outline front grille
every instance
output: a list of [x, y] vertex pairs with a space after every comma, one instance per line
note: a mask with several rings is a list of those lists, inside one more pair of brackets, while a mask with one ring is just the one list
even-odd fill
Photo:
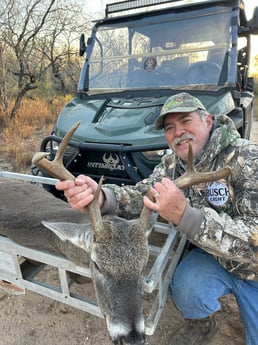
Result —
[[[83, 174], [90, 176], [97, 180], [103, 175], [105, 178], [105, 182], [112, 181], [107, 183], [115, 183], [120, 184], [124, 183], [126, 184], [130, 183], [134, 183], [128, 174], [124, 166], [119, 157], [118, 153], [103, 152], [99, 152], [93, 151], [91, 152], [87, 151], [78, 155], [74, 161], [67, 167], [74, 175]], [[137, 173], [138, 168], [135, 166], [133, 168]]]

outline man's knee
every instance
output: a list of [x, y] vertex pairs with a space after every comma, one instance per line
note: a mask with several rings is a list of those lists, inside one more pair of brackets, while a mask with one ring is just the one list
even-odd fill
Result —
[[184, 318], [198, 318], [205, 317], [220, 309], [220, 305], [218, 298], [229, 292], [226, 283], [222, 280], [227, 277], [221, 269], [222, 269], [212, 256], [202, 251], [193, 249], [180, 263], [174, 273], [170, 286], [172, 299]]
[[205, 295], [206, 291], [205, 283], [207, 282], [207, 278], [202, 275], [195, 267], [188, 267], [184, 266], [178, 267], [175, 272], [173, 276], [170, 284], [170, 288], [173, 301], [179, 310], [192, 309], [196, 309], [197, 304], [199, 306], [202, 302], [203, 296]]

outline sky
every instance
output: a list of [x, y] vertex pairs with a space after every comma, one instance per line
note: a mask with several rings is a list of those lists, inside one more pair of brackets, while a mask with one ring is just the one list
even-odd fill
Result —
[[[246, 9], [247, 19], [249, 19], [252, 17], [254, 8], [256, 6], [258, 6], [258, 0], [244, 0]], [[258, 35], [254, 35], [256, 36], [252, 36], [252, 44], [251, 59], [253, 59], [257, 54], [258, 56]], [[251, 70], [253, 67], [254, 66], [251, 66]]]
[[[113, 3], [121, 1], [122, 0], [94, 0], [94, 8], [91, 9], [92, 15], [95, 19], [98, 19], [104, 17], [106, 4]], [[246, 11], [247, 19], [250, 19], [253, 13], [254, 7], [258, 5], [258, 0], [244, 0]], [[251, 58], [251, 62], [253, 62], [254, 57], [258, 54], [258, 35], [254, 35], [256, 36], [252, 36], [251, 42], [252, 42]], [[251, 73], [254, 72], [254, 68], [252, 64], [251, 67], [250, 65]]]

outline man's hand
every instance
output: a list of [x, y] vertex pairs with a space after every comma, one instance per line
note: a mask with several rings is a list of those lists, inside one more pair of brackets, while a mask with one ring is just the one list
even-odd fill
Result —
[[[69, 180], [63, 181], [58, 181], [55, 186], [57, 190], [63, 191], [66, 198], [69, 203], [73, 209], [81, 211], [85, 211], [85, 208], [91, 203], [94, 198], [94, 193], [96, 192], [98, 185], [94, 180], [87, 176], [83, 175], [80, 175], [74, 179], [76, 180], [70, 181]], [[101, 208], [104, 201], [104, 197], [102, 191], [99, 198], [99, 204]]]
[[175, 225], [179, 224], [183, 216], [186, 206], [187, 202], [185, 197], [182, 191], [178, 188], [176, 186], [173, 181], [169, 179], [164, 177], [160, 182], [155, 183], [154, 187], [151, 191], [154, 198], [155, 198], [155, 202], [151, 201], [147, 196], [144, 196], [144, 202], [145, 206], [155, 211], [163, 218], [171, 222]]

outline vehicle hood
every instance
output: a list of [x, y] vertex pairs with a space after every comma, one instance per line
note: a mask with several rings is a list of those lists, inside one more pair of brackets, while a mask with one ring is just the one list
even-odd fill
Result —
[[[73, 137], [73, 140], [84, 142], [113, 143], [133, 145], [160, 143], [165, 143], [164, 131], [154, 129], [153, 125], [160, 112], [162, 106], [167, 98], [174, 93], [169, 93], [171, 94], [158, 97], [121, 97], [113, 95], [105, 97], [85, 97], [85, 100], [78, 97], [73, 98], [62, 110], [58, 119], [56, 129], [56, 135], [63, 137], [73, 124], [78, 121], [82, 122]], [[199, 97], [210, 113], [215, 116], [221, 114], [225, 114], [234, 109], [234, 102], [230, 92], [219, 95], [218, 93], [202, 94], [193, 94], [194, 96]]]

